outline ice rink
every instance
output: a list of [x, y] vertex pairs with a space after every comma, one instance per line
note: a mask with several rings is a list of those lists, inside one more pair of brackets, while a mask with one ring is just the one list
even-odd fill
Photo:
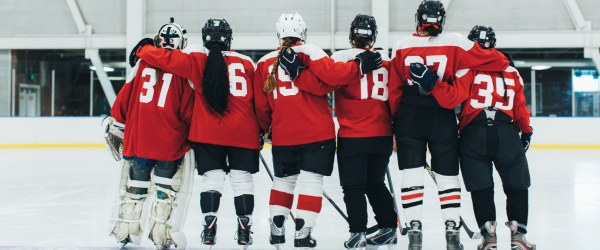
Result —
[[[0, 206], [0, 249], [118, 249], [118, 245], [108, 233], [109, 210], [117, 176], [117, 165], [105, 148], [54, 148], [50, 149], [0, 149], [2, 164], [0, 168], [0, 188], [5, 194]], [[527, 153], [532, 179], [530, 191], [529, 229], [528, 240], [537, 244], [538, 249], [598, 249], [597, 238], [600, 230], [600, 150], [570, 150], [532, 149]], [[271, 182], [261, 163], [261, 171], [255, 175], [255, 203], [253, 233], [254, 244], [248, 249], [275, 249], [268, 244], [269, 231], [267, 219], [269, 215], [268, 204]], [[348, 237], [348, 225], [324, 198], [322, 211], [313, 234], [318, 243], [317, 249], [343, 249], [342, 244]], [[426, 191], [424, 205], [424, 249], [446, 249], [436, 187], [429, 175], [425, 175]], [[227, 181], [219, 213], [217, 245], [212, 249], [238, 249], [234, 236], [236, 228], [232, 191]], [[196, 177], [194, 192], [185, 228], [189, 249], [208, 249], [200, 243], [202, 217], [199, 206], [199, 192], [201, 185], [201, 177]], [[505, 199], [499, 178], [496, 174], [496, 199], [499, 226], [498, 231], [499, 249], [509, 249], [509, 229], [502, 224], [507, 220], [504, 209]], [[325, 179], [325, 191], [345, 210], [336, 168], [333, 176]], [[463, 190], [462, 199], [462, 215], [471, 229], [476, 227], [469, 194]], [[390, 167], [396, 192], [400, 193], [400, 183], [402, 172], [397, 169], [396, 154], [391, 157]], [[461, 240], [466, 249], [475, 249], [480, 240], [470, 240], [465, 232], [461, 230]], [[289, 219], [286, 226], [287, 249], [293, 249], [293, 223]], [[407, 249], [408, 239], [404, 236], [400, 236], [397, 249]], [[272, 168], [270, 149], [264, 149], [262, 153]], [[145, 240], [141, 248], [150, 250], [153, 246], [151, 240]], [[369, 226], [375, 224], [371, 212]], [[129, 245], [127, 249], [136, 249], [141, 247]]]

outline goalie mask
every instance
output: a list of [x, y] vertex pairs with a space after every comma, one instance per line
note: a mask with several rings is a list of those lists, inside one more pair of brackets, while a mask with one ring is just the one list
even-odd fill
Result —
[[306, 24], [303, 19], [298, 13], [292, 14], [287, 14], [283, 13], [280, 17], [276, 25], [278, 39], [287, 38], [285, 37], [290, 37], [301, 38], [302, 42], [306, 41], [306, 34], [307, 30], [306, 28]]
[[362, 37], [369, 42], [369, 46], [371, 47], [375, 44], [378, 32], [377, 31], [377, 25], [374, 16], [364, 15], [358, 14], [355, 18], [353, 22], [351, 23], [349, 39], [354, 41], [358, 37]]
[[433, 1], [425, 0], [420, 4], [415, 16], [416, 28], [417, 32], [423, 31], [426, 27], [431, 26], [438, 30], [438, 33], [441, 33], [445, 22], [445, 16], [446, 12], [443, 4], [439, 1]]
[[167, 49], [171, 50], [175, 49], [179, 49], [183, 50], [187, 45], [187, 37], [186, 35], [187, 31], [181, 27], [181, 26], [174, 22], [174, 17], [170, 17], [170, 22], [162, 26], [154, 39], [155, 45], [158, 47]]
[[227, 48], [227, 50], [231, 50], [232, 31], [231, 27], [225, 19], [214, 19], [210, 18], [205, 24], [202, 30], [202, 37], [205, 48], [207, 44], [215, 42], [224, 44]]
[[486, 49], [495, 48], [496, 42], [495, 33], [491, 27], [481, 26], [477, 25], [473, 27], [468, 36], [468, 39], [478, 44], [483, 48]]

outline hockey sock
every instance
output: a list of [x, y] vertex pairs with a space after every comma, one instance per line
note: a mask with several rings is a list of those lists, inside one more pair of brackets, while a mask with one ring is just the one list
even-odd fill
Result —
[[286, 219], [290, 212], [293, 204], [294, 196], [294, 191], [298, 177], [298, 175], [291, 175], [293, 176], [281, 177], [275, 177], [273, 181], [273, 185], [271, 191], [269, 204], [270, 216], [272, 218], [278, 215], [283, 215]]
[[221, 193], [218, 192], [213, 190], [213, 191], [202, 192], [200, 195], [200, 204], [202, 213], [206, 215], [208, 214], [212, 215], [216, 215], [217, 210], [218, 211], [220, 203]]
[[[175, 160], [177, 161], [157, 161], [157, 164], [155, 169], [156, 173], [156, 176], [168, 178], [172, 178], [174, 176], [178, 169], [179, 160]], [[159, 190], [157, 190], [157, 198], [160, 199], [167, 199], [169, 196], [165, 193]], [[173, 190], [171, 186], [169, 185], [157, 184], [157, 186], [171, 190]]]
[[[150, 180], [150, 177], [152, 166], [146, 166], [146, 162], [137, 158], [138, 157], [133, 157], [132, 161], [131, 159], [131, 163], [130, 176], [131, 180], [148, 181]], [[129, 187], [129, 193], [136, 194], [145, 194], [148, 192], [147, 188]]]
[[367, 204], [365, 194], [366, 190], [365, 185], [354, 185], [343, 187], [344, 199], [346, 205], [346, 209], [348, 214], [348, 221], [350, 228], [349, 232], [365, 232], [367, 228], [366, 226], [368, 221]]
[[423, 208], [424, 182], [424, 176], [425, 172], [424, 167], [416, 167], [418, 168], [404, 169], [403, 172], [403, 176], [401, 186], [401, 196], [402, 204], [406, 217], [406, 221], [409, 222], [415, 220], [421, 221], [422, 210]]
[[303, 219], [305, 223], [304, 227], [314, 228], [317, 218], [321, 210], [322, 204], [322, 196], [324, 184], [323, 181], [323, 175], [306, 171], [301, 170], [299, 184], [300, 182], [300, 187], [297, 206], [297, 217]]
[[375, 218], [380, 228], [394, 228], [398, 226], [397, 215], [394, 209], [394, 203], [393, 199], [389, 190], [385, 185], [385, 183], [373, 183], [369, 182], [367, 188], [367, 197], [374, 213], [375, 213]]
[[461, 191], [460, 183], [457, 175], [442, 175], [435, 172], [435, 178], [436, 176], [439, 197], [443, 219], [444, 222], [450, 220], [451, 220], [457, 223], [460, 221]]
[[474, 212], [479, 228], [482, 228], [486, 222], [491, 221], [496, 221], [496, 213], [494, 199], [494, 191], [493, 186], [488, 188], [481, 190], [471, 192], [472, 201]]
[[[506, 194], [507, 198], [507, 206], [506, 204], [507, 216], [509, 221], [516, 221], [520, 224], [527, 225], [528, 219], [528, 189], [520, 190], [510, 190], [504, 189], [504, 193]], [[518, 231], [523, 233], [527, 233], [526, 228], [518, 227]]]

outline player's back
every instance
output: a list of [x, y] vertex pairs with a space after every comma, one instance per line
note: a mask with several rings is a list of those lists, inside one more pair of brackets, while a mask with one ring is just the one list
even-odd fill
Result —
[[[269, 107], [272, 112], [270, 117], [273, 134], [273, 144], [278, 146], [303, 144], [335, 138], [335, 128], [329, 108], [327, 94], [331, 91], [325, 90], [321, 93], [310, 93], [299, 88], [294, 84], [304, 81], [320, 81], [309, 70], [303, 71], [293, 82], [288, 74], [280, 66], [275, 76], [277, 82], [277, 86], [273, 92], [266, 94], [260, 94], [263, 96], [260, 101], [257, 93], [257, 102], [268, 102]], [[262, 57], [257, 65], [256, 76], [256, 85], [257, 91], [261, 92], [268, 75], [272, 70], [273, 64], [279, 51], [274, 51]], [[323, 86], [326, 84], [313, 84], [303, 83], [307, 86]], [[261, 107], [257, 106], [258, 113], [260, 121], [263, 112], [259, 110]]]
[[170, 161], [181, 157], [189, 150], [190, 146], [186, 141], [188, 136], [193, 110], [194, 91], [190, 83], [185, 79], [151, 66], [141, 59], [132, 70], [124, 86], [120, 92], [110, 113], [118, 121], [126, 123], [123, 150], [123, 156], [135, 156], [152, 159]]
[[[338, 134], [339, 137], [362, 137], [391, 136], [392, 134], [390, 117], [391, 115], [388, 103], [388, 84], [390, 64], [387, 54], [383, 52], [382, 57], [382, 67], [367, 74], [357, 82], [349, 83], [335, 90], [335, 103], [336, 113], [340, 127]], [[357, 55], [365, 51], [365, 49], [354, 48], [335, 52], [331, 57], [337, 62], [349, 62], [354, 60]]]
[[522, 128], [529, 126], [529, 120], [520, 125], [518, 119], [524, 117], [529, 117], [529, 111], [525, 105], [525, 99], [523, 95], [524, 86], [523, 81], [517, 70], [510, 66], [505, 72], [491, 72], [468, 70], [458, 70], [457, 75], [459, 82], [466, 81], [472, 84], [469, 91], [468, 98], [461, 103], [461, 111], [458, 116], [459, 122], [459, 127], [461, 130], [479, 114], [484, 108], [492, 107], [508, 115], [514, 120], [516, 125]]

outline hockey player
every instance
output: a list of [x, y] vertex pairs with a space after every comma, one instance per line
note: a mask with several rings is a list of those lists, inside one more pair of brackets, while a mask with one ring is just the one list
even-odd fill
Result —
[[196, 142], [194, 148], [197, 159], [201, 159], [197, 173], [203, 176], [200, 202], [204, 218], [203, 244], [212, 246], [216, 243], [217, 215], [226, 175], [228, 173], [234, 192], [234, 202], [238, 220], [237, 242], [244, 248], [252, 243], [251, 235], [252, 216], [254, 205], [254, 186], [252, 174], [258, 172], [259, 142], [259, 130], [254, 108], [254, 92], [252, 83], [254, 76], [254, 65], [251, 58], [231, 50], [232, 30], [226, 19], [208, 19], [202, 30], [203, 45], [191, 45], [183, 51], [171, 51], [145, 46], [136, 51], [138, 56], [149, 63], [172, 71], [176, 74], [191, 80], [197, 93], [189, 140]]
[[[294, 197], [294, 189], [298, 181], [299, 189], [294, 246], [298, 248], [314, 248], [318, 242], [310, 235], [322, 206], [323, 177], [332, 175], [335, 150], [335, 129], [326, 94], [336, 88], [322, 84], [310, 84], [320, 81], [315, 77], [316, 73], [334, 72], [337, 74], [329, 74], [327, 80], [338, 78], [353, 82], [359, 81], [361, 71], [370, 72], [374, 68], [367, 68], [368, 64], [377, 67], [377, 53], [363, 54], [362, 63], [336, 63], [319, 48], [309, 44], [303, 44], [306, 39], [306, 26], [301, 16], [297, 14], [282, 14], [276, 25], [281, 48], [266, 55], [258, 62], [255, 77], [256, 112], [260, 126], [265, 132], [272, 128], [272, 147], [275, 176], [270, 198], [270, 218], [271, 230], [270, 243], [278, 249], [282, 249], [285, 242], [285, 234], [284, 223], [291, 209]], [[304, 57], [305, 64], [296, 59], [288, 64], [287, 73], [282, 68], [282, 53]], [[299, 74], [304, 66], [311, 68]], [[297, 87], [296, 83], [302, 83], [303, 88]], [[369, 59], [367, 55], [376, 55]]]
[[425, 1], [419, 5], [415, 18], [417, 32], [412, 36], [399, 41], [393, 46], [389, 87], [389, 101], [392, 114], [397, 117], [394, 127], [397, 145], [399, 169], [403, 170], [402, 189], [402, 201], [409, 228], [409, 249], [413, 250], [422, 249], [422, 210], [424, 187], [424, 167], [426, 163], [426, 151], [428, 147], [432, 155], [431, 166], [437, 178], [438, 191], [446, 233], [447, 249], [463, 249], [459, 239], [460, 197], [461, 190], [458, 178], [458, 130], [454, 111], [440, 106], [434, 97], [428, 93], [437, 81], [451, 82], [455, 77], [456, 71], [463, 68], [491, 71], [504, 71], [509, 63], [503, 54], [495, 50], [485, 50], [456, 33], [442, 34], [443, 26], [446, 20], [444, 5], [440, 1]]
[[[331, 72], [322, 74], [314, 70], [316, 66], [309, 68], [319, 78], [327, 79], [326, 84], [340, 87], [335, 90], [336, 111], [340, 127], [338, 134], [338, 145], [337, 158], [341, 185], [343, 189], [351, 235], [349, 240], [344, 243], [344, 247], [351, 249], [364, 248], [368, 243], [370, 247], [376, 248], [380, 245], [395, 245], [397, 241], [396, 229], [397, 225], [397, 215], [394, 209], [393, 199], [384, 182], [385, 174], [392, 151], [392, 140], [391, 115], [388, 103], [388, 93], [389, 59], [386, 54], [382, 54], [383, 64], [381, 68], [364, 75], [360, 80], [347, 81], [335, 77], [332, 82], [327, 77]], [[376, 41], [377, 33], [377, 25], [374, 17], [358, 14], [351, 24], [349, 39], [353, 49], [338, 51], [331, 56], [335, 62], [353, 62], [357, 56], [366, 51], [375, 51], [372, 47]], [[375, 213], [380, 232], [376, 235], [366, 240], [367, 210], [367, 204], [365, 196], [366, 194]], [[309, 84], [301, 81], [296, 81], [296, 85], [301, 89]], [[289, 68], [287, 65], [290, 60], [281, 60], [285, 70]], [[282, 57], [286, 58], [290, 55], [283, 52]]]
[[[113, 216], [110, 231], [122, 245], [132, 242], [139, 245], [143, 235], [148, 235], [158, 249], [173, 244], [178, 248], [185, 249], [187, 244], [185, 235], [181, 230], [184, 224], [193, 183], [195, 165], [192, 147], [187, 141], [193, 111], [194, 91], [186, 79], [152, 66], [145, 61], [141, 60], [132, 65], [133, 68], [117, 98], [111, 110], [111, 114], [114, 120], [110, 125], [109, 138], [114, 141], [116, 135], [124, 131], [123, 152], [117, 202], [113, 210]], [[154, 40], [148, 38], [147, 42], [167, 50], [180, 50], [186, 47], [186, 31], [171, 18], [171, 22], [162, 26]], [[147, 233], [142, 231], [148, 227]]]
[[[523, 92], [523, 81], [515, 67], [510, 67], [502, 72], [490, 72], [466, 69], [458, 71], [454, 86], [442, 82], [435, 86], [432, 92], [442, 107], [453, 108], [462, 102], [459, 116], [460, 142], [460, 164], [465, 187], [471, 194], [475, 216], [482, 233], [483, 239], [477, 250], [497, 249], [496, 236], [496, 217], [494, 199], [494, 185], [492, 175], [492, 162], [499, 173], [507, 199], [507, 215], [509, 221], [505, 224], [511, 229], [511, 249], [533, 250], [537, 247], [526, 240], [528, 213], [528, 188], [530, 184], [530, 177], [527, 160], [525, 154], [529, 146], [532, 134], [529, 117], [530, 113]], [[496, 42], [495, 33], [491, 27], [475, 26], [467, 37], [485, 49], [494, 49]], [[522, 133], [519, 139], [519, 129]]]

